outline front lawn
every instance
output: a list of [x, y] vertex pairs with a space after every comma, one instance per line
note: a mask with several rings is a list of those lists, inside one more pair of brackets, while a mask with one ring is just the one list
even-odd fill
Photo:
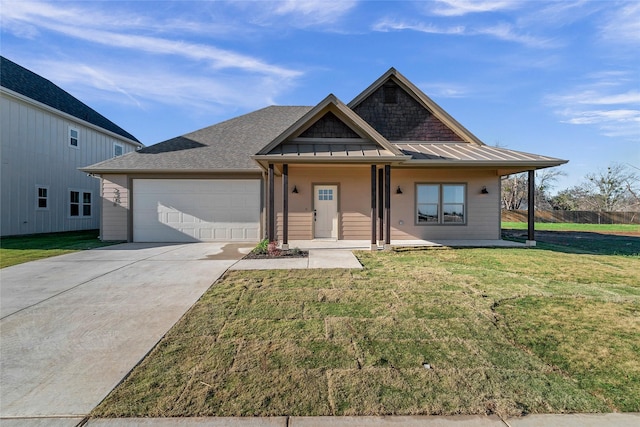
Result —
[[103, 242], [98, 239], [99, 230], [86, 230], [81, 231], [41, 234], [23, 236], [3, 237], [0, 241], [0, 268], [6, 267], [27, 262], [77, 251], [91, 249], [114, 244], [114, 242]]
[[640, 411], [640, 257], [578, 254], [539, 249], [460, 249], [357, 253], [364, 270], [294, 270], [231, 272], [215, 284], [92, 415], [103, 417], [307, 415], [452, 414], [498, 414], [506, 416], [534, 413]]

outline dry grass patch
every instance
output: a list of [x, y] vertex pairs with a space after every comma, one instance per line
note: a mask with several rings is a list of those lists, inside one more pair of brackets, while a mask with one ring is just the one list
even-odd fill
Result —
[[638, 307], [640, 300], [640, 259], [632, 257], [579, 255], [539, 250], [471, 249], [359, 253], [364, 270], [316, 270], [231, 272], [213, 286], [132, 373], [92, 414], [98, 416], [200, 416], [440, 414], [489, 414], [516, 415], [532, 412], [597, 412], [611, 410], [640, 411], [640, 338]]

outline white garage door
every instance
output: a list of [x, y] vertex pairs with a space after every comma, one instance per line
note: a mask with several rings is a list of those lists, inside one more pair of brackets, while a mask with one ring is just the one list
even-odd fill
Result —
[[179, 242], [202, 241], [258, 241], [260, 226], [260, 180], [194, 180], [136, 179], [133, 182], [133, 239], [137, 242]]

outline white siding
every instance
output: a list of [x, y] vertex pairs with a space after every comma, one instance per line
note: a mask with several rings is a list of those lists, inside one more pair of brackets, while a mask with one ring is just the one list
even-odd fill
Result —
[[[74, 120], [3, 91], [0, 97], [1, 127], [0, 133], [1, 185], [1, 201], [0, 236], [100, 228], [100, 184], [98, 180], [76, 169], [113, 157], [113, 144], [120, 141], [126, 152], [136, 150], [133, 144], [98, 131], [79, 120]], [[71, 189], [92, 193], [92, 217], [69, 217], [69, 193]], [[49, 209], [37, 210], [37, 185], [49, 187]], [[68, 143], [68, 126], [80, 129], [79, 148], [70, 147]]]

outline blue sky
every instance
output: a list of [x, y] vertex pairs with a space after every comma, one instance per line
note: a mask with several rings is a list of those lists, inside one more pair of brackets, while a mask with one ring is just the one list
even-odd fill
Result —
[[393, 65], [486, 144], [567, 159], [571, 162], [561, 168], [567, 175], [558, 181], [556, 191], [581, 182], [586, 173], [604, 169], [613, 161], [640, 167], [640, 1], [576, 1], [450, 0], [409, 2], [397, 1], [142, 1], [56, 1], [0, 0], [1, 54], [52, 81], [150, 145], [270, 105], [315, 105], [331, 92], [347, 103]]

